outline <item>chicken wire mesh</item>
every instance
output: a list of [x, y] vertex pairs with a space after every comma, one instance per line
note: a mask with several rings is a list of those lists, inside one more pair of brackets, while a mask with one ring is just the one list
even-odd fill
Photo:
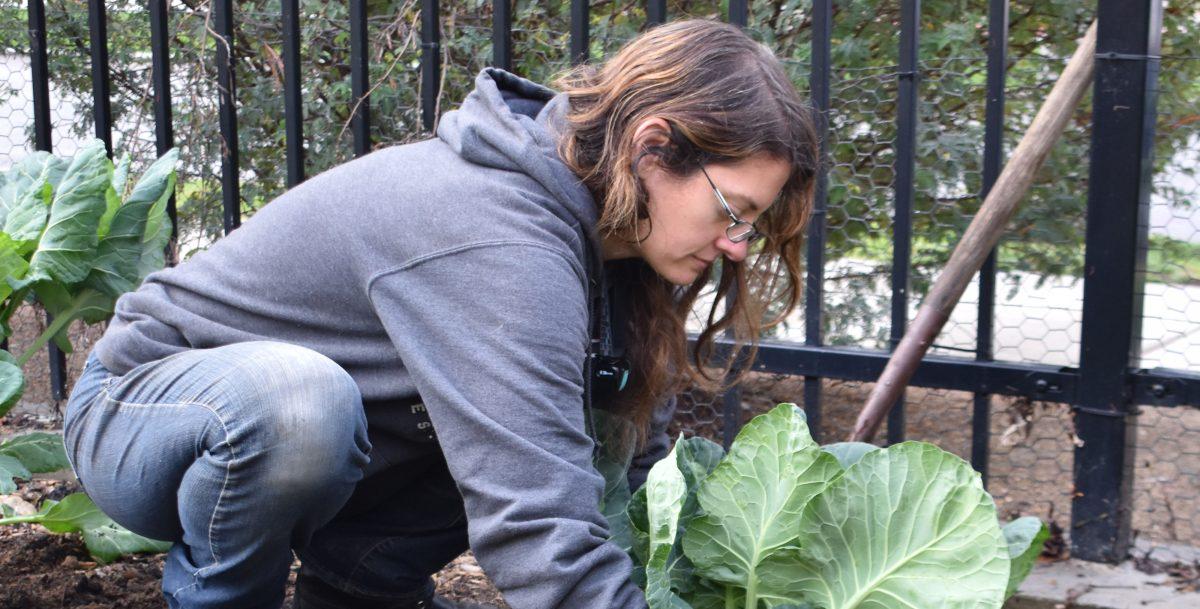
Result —
[[[1136, 365], [1145, 368], [1161, 368], [1200, 372], [1200, 99], [1194, 84], [1158, 87], [1158, 113], [1155, 127], [1156, 167], [1153, 179], [1144, 256], [1145, 271], [1141, 294], [1140, 334], [1135, 336]], [[1195, 517], [1200, 511], [1200, 409], [1143, 406], [1138, 408], [1133, 506], [1133, 527], [1140, 540], [1154, 543], [1200, 545], [1200, 528]], [[1161, 73], [1185, 73], [1200, 67], [1200, 58], [1190, 46], [1163, 49]], [[1167, 20], [1178, 18], [1168, 10]]]
[[[1142, 295], [1142, 318], [1140, 340], [1140, 367], [1149, 368], [1159, 367], [1200, 371], [1200, 97], [1186, 88], [1164, 88], [1159, 91], [1159, 106], [1163, 109], [1157, 116], [1156, 141], [1160, 150], [1169, 142], [1181, 142], [1183, 146], [1171, 150], [1155, 174], [1148, 225], [1149, 238], [1146, 244], [1146, 272]], [[1162, 71], [1185, 70], [1200, 64], [1200, 55], [1167, 56], [1162, 59]]]
[[[822, 311], [825, 344], [884, 350], [889, 335], [898, 65], [831, 66], [826, 274]], [[1000, 247], [993, 353], [998, 360], [1078, 366], [1082, 307], [1082, 236], [1088, 162], [1073, 152], [1088, 147], [1090, 118], [1086, 99]], [[922, 58], [919, 64], [918, 115], [911, 314], [980, 203], [986, 58], [981, 55]], [[1155, 175], [1141, 333], [1141, 366], [1199, 370], [1200, 267], [1197, 169], [1200, 165], [1200, 106], [1192, 89], [1162, 89], [1157, 131], [1185, 142]], [[189, 43], [170, 46], [176, 139], [186, 168], [177, 198], [182, 217], [180, 252], [185, 257], [220, 237], [220, 138], [215, 129], [216, 99], [215, 43], [206, 2], [172, 2], [169, 30], [187, 33]], [[1066, 405], [993, 397], [990, 427], [989, 485], [1004, 515], [1033, 514], [1065, 527], [1069, 517], [1075, 439], [1071, 411]], [[282, 37], [277, 5], [265, 2], [235, 2], [239, 140], [245, 214], [250, 214], [284, 190]], [[1200, 545], [1200, 531], [1189, 522], [1200, 496], [1197, 410], [1142, 407], [1138, 421], [1134, 527], [1146, 538]], [[347, 9], [336, 7], [302, 14], [306, 172], [310, 176], [353, 157]], [[429, 137], [421, 124], [419, 4], [411, 0], [390, 13], [368, 17], [372, 141], [375, 148]], [[93, 130], [89, 87], [86, 2], [49, 0], [46, 13], [52, 38], [51, 59], [74, 69], [53, 71], [50, 88], [52, 137], [56, 154], [70, 154]], [[442, 3], [442, 112], [453, 108], [491, 57], [491, 2]], [[115, 148], [145, 162], [153, 153], [153, 110], [148, 57], [111, 49]], [[568, 66], [569, 12], [566, 3], [527, 3], [513, 13], [513, 52], [517, 72], [543, 83]], [[0, 171], [32, 150], [32, 90], [26, 37], [6, 37], [0, 81]], [[906, 434], [970, 458], [971, 394], [913, 387], [906, 394]], [[1006, 97], [1005, 147], [1011, 151], [1066, 59], [1060, 56], [1027, 53], [1012, 60]], [[826, 442], [846, 437], [872, 384], [822, 379], [822, 431]], [[645, 17], [642, 7], [593, 1], [591, 55], [603, 58], [636, 33]], [[741, 423], [781, 401], [803, 402], [803, 378], [755, 372], [742, 385]], [[726, 428], [721, 396], [685, 392], [673, 429], [720, 440]], [[963, 356], [976, 348], [978, 287], [970, 285], [932, 353]], [[112, 10], [109, 33], [143, 45], [149, 35], [141, 10]], [[32, 382], [29, 400], [49, 402], [48, 373], [37, 358], [26, 368]], [[797, 310], [771, 338], [803, 340], [803, 310]], [[784, 61], [796, 85], [807, 92], [810, 64], [804, 57]], [[44, 323], [34, 311], [19, 318], [14, 347]], [[1162, 71], [1179, 70], [1197, 57], [1164, 54]], [[784, 40], [755, 20], [750, 29], [763, 39]], [[75, 328], [77, 354], [86, 353], [90, 338]], [[876, 54], [895, 57], [895, 40], [883, 40]], [[797, 49], [808, 43], [801, 27], [789, 40]], [[788, 23], [798, 27], [807, 17], [802, 6]], [[17, 9], [24, 3], [2, 0], [0, 9]], [[67, 370], [73, 375], [83, 364], [71, 358]], [[1061, 26], [1078, 28], [1081, 18]]]
[[[13, 164], [34, 151], [34, 120], [33, 83], [28, 37], [4, 35], [0, 65], [0, 82], [5, 85], [0, 91], [0, 170], [7, 170]], [[51, 146], [57, 154], [70, 156], [76, 151], [86, 131], [73, 128], [81, 124], [90, 128], [93, 104], [90, 96], [77, 96], [73, 89], [61, 81], [52, 80], [49, 90], [49, 107]], [[85, 30], [79, 45], [64, 45], [47, 49], [48, 54], [77, 64], [83, 69], [72, 78], [88, 79], [89, 52], [86, 46], [87, 39]], [[62, 17], [67, 20], [81, 18], [83, 24], [87, 22], [86, 5], [82, 5], [82, 15], [76, 6], [63, 6], [60, 11], [47, 10], [47, 20]], [[23, 4], [12, 0], [2, 0], [0, 10], [6, 15], [13, 14]]]

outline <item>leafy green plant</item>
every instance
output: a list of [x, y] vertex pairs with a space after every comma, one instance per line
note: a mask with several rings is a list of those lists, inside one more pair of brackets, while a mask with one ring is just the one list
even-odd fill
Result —
[[22, 435], [0, 443], [0, 495], [13, 493], [17, 490], [14, 478], [29, 479], [33, 473], [47, 473], [62, 470], [70, 466], [65, 453], [61, 436], [46, 432], [36, 432]]
[[984, 491], [979, 474], [959, 457], [926, 443], [906, 442], [883, 449], [869, 444], [843, 443], [820, 447], [811, 439], [803, 412], [793, 404], [783, 404], [745, 425], [726, 456], [720, 446], [701, 438], [679, 439], [670, 455], [652, 467], [645, 485], [631, 496], [624, 511], [609, 504], [624, 495], [611, 467], [601, 469], [610, 482], [604, 507], [616, 543], [627, 550], [637, 566], [635, 580], [644, 585], [650, 609], [790, 608], [843, 609], [902, 606], [925, 607], [999, 608], [1028, 574], [1049, 532], [1037, 518], [1023, 518], [1000, 527], [992, 498]]
[[15, 382], [20, 367], [52, 339], [64, 352], [72, 352], [66, 329], [76, 318], [92, 324], [110, 317], [117, 297], [135, 288], [147, 274], [163, 266], [163, 252], [172, 231], [165, 204], [174, 190], [176, 151], [169, 151], [150, 166], [125, 197], [129, 167], [128, 156], [114, 167], [101, 140], [94, 140], [83, 146], [69, 162], [42, 151], [25, 157], [4, 175], [0, 187], [0, 269], [6, 279], [0, 286], [0, 330], [6, 338], [12, 334], [9, 319], [19, 305], [33, 295], [55, 319], [21, 356], [0, 362], [0, 415], [6, 413], [20, 396], [22, 385]]
[[[72, 352], [67, 327], [78, 318], [92, 324], [110, 318], [117, 298], [138, 286], [147, 274], [164, 266], [164, 251], [172, 231], [165, 205], [174, 191], [177, 153], [172, 149], [155, 161], [131, 187], [129, 183], [130, 157], [123, 157], [115, 166], [108, 158], [103, 142], [96, 139], [84, 145], [70, 161], [42, 151], [27, 156], [0, 177], [0, 274], [0, 331], [5, 339], [12, 335], [9, 319], [23, 302], [38, 301], [53, 317], [53, 322], [19, 357], [0, 349], [0, 417], [7, 413], [21, 397], [25, 383], [20, 367], [52, 340], [65, 352]], [[162, 551], [163, 543], [141, 537], [120, 527], [101, 513], [86, 495], [77, 492], [58, 503], [45, 502], [37, 515], [21, 516], [5, 513], [0, 524], [37, 522], [54, 532], [80, 532], [93, 555], [103, 562], [130, 551]], [[0, 494], [16, 491], [15, 479], [69, 467], [60, 435], [36, 433], [20, 436], [0, 444]]]
[[85, 493], [73, 493], [59, 501], [45, 500], [36, 514], [24, 516], [8, 516], [0, 519], [0, 525], [23, 523], [38, 524], [55, 533], [79, 533], [90, 553], [99, 563], [107, 563], [123, 555], [142, 552], [166, 552], [172, 543], [154, 540], [138, 535], [120, 526], [104, 514]]

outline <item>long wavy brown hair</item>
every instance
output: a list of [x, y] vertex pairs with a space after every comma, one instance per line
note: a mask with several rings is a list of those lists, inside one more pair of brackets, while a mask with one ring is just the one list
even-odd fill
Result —
[[[733, 357], [716, 357], [715, 339], [731, 328], [737, 352], [744, 346], [747, 362], [755, 358], [760, 332], [779, 323], [799, 302], [802, 283], [800, 256], [803, 233], [811, 209], [814, 178], [818, 169], [818, 140], [809, 106], [797, 92], [775, 55], [734, 26], [711, 20], [680, 20], [653, 28], [632, 40], [602, 66], [581, 66], [560, 77], [555, 85], [569, 97], [567, 125], [558, 149], [561, 157], [589, 188], [599, 208], [598, 232], [602, 238], [635, 234], [638, 219], [648, 219], [647, 198], [634, 171], [643, 154], [652, 154], [664, 169], [681, 178], [696, 174], [702, 165], [739, 162], [762, 152], [791, 164], [791, 173], [777, 201], [755, 223], [765, 237], [741, 263], [724, 257], [687, 287], [673, 286], [644, 263], [635, 266], [627, 334], [633, 381], [614, 404], [644, 431], [656, 404], [690, 386], [716, 393], [737, 382], [748, 366], [735, 366]], [[715, 296], [689, 361], [685, 324], [698, 297], [719, 270]], [[649, 116], [665, 119], [671, 126], [671, 144], [649, 150], [635, 150], [634, 128]]]

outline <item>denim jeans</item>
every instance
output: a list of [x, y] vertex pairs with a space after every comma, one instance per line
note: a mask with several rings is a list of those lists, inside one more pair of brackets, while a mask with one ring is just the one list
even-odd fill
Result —
[[352, 377], [332, 360], [306, 347], [271, 341], [255, 341], [187, 351], [138, 366], [124, 375], [113, 375], [92, 354], [68, 401], [63, 430], [67, 453], [84, 490], [107, 515], [134, 532], [173, 543], [164, 563], [163, 590], [169, 607], [193, 609], [228, 607], [275, 609], [281, 605], [294, 549], [308, 571], [348, 593], [377, 598], [416, 599], [429, 591], [429, 576], [468, 547], [461, 497], [439, 453], [387, 468], [369, 467], [373, 439], [362, 397]]

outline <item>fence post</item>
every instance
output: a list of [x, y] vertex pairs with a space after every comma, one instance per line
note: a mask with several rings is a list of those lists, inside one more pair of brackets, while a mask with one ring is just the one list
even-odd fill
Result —
[[[173, 117], [171, 105], [171, 93], [168, 24], [169, 0], [152, 0], [149, 5], [151, 34], [152, 76], [154, 99], [156, 145], [156, 153], [161, 156], [174, 146], [173, 137]], [[171, 223], [171, 236], [164, 250], [164, 258], [167, 266], [175, 266], [178, 260], [178, 222], [176, 200], [173, 192], [167, 201], [167, 214]]]
[[289, 188], [305, 180], [304, 164], [305, 160], [303, 138], [303, 104], [301, 88], [299, 0], [281, 0], [281, 23], [283, 31], [284, 92], [285, 112], [287, 183]]
[[511, 0], [493, 0], [493, 65], [507, 71], [513, 71], [512, 48], [512, 10]]
[[235, 54], [233, 1], [229, 0], [214, 0], [212, 5], [213, 21], [216, 32], [216, 56], [218, 79], [217, 83], [219, 102], [219, 127], [223, 142], [222, 151], [221, 174], [223, 205], [223, 225], [226, 235], [241, 225], [238, 132], [236, 110], [236, 83], [234, 66]]
[[[1009, 6], [1009, 0], [989, 0], [987, 87], [985, 114], [985, 144], [980, 201], [985, 200], [1001, 171], [1003, 164], [1003, 137]], [[993, 332], [996, 268], [996, 252], [994, 248], [979, 272], [979, 301], [977, 310], [976, 361], [993, 361]], [[977, 392], [973, 398], [971, 464], [980, 473], [985, 487], [988, 481], [988, 472], [991, 406], [991, 394]]]
[[1162, 13], [1161, 0], [1103, 0], [1099, 1], [1096, 69], [1093, 96], [1093, 124], [1087, 221], [1079, 395], [1076, 416], [1076, 433], [1083, 444], [1075, 449], [1071, 539], [1073, 556], [1084, 560], [1114, 562], [1125, 558], [1130, 540], [1131, 506], [1136, 425], [1132, 413], [1132, 379], [1129, 368], [1137, 353], [1141, 310], [1139, 295], [1139, 258], [1144, 256], [1149, 199]]
[[[825, 253], [827, 232], [828, 176], [827, 157], [829, 150], [830, 133], [827, 116], [830, 108], [832, 0], [813, 0], [812, 65], [810, 71], [810, 87], [814, 112], [814, 121], [819, 140], [818, 171], [814, 177], [815, 183], [812, 213], [810, 217], [806, 255], [805, 318], [805, 345], [819, 347], [822, 343]], [[822, 440], [821, 401], [822, 378], [815, 376], [804, 376], [804, 407], [810, 432], [817, 442]]]
[[[908, 314], [911, 256], [912, 224], [916, 146], [917, 106], [919, 79], [918, 64], [919, 28], [921, 7], [920, 0], [903, 0], [901, 8], [901, 22], [897, 100], [897, 137], [895, 149], [892, 292], [890, 340], [892, 350], [903, 337], [908, 323]], [[887, 444], [902, 442], [905, 436], [905, 400], [903, 392], [888, 414], [887, 431]]]
[[[30, 0], [28, 6], [28, 27], [30, 39], [30, 50], [34, 111], [34, 128], [35, 150], [52, 152], [52, 145], [49, 103], [49, 84], [46, 39], [47, 38], [44, 0]], [[58, 400], [65, 399], [65, 356], [52, 342], [49, 346], [49, 365], [51, 374], [53, 398]], [[47, 312], [46, 317], [47, 327], [52, 323], [53, 317]], [[8, 340], [4, 339], [4, 347], [8, 348]]]
[[88, 5], [93, 104], [94, 130], [96, 137], [104, 142], [108, 156], [112, 159], [113, 153], [112, 141], [109, 66], [107, 42], [107, 25], [106, 12], [103, 0], [89, 0]]
[[727, 18], [729, 23], [744, 27], [748, 26], [749, 8], [749, 4], [748, 0], [728, 0], [728, 11]]
[[647, 26], [651, 27], [665, 23], [667, 19], [666, 0], [649, 0], [646, 7], [647, 17]]
[[590, 9], [588, 0], [572, 0], [570, 6], [570, 60], [572, 64], [580, 64], [588, 62], [590, 58]]
[[440, 94], [441, 68], [440, 29], [440, 12], [438, 0], [421, 0], [421, 38], [422, 42], [421, 77], [421, 105], [423, 125], [427, 131], [434, 131], [437, 119], [437, 105]]
[[367, 0], [350, 0], [351, 53], [352, 111], [351, 121], [354, 143], [355, 156], [363, 156], [371, 150], [369, 90], [369, 64], [368, 41]]
[[35, 149], [39, 151], [52, 151], [50, 122], [48, 73], [46, 41], [46, 25], [44, 0], [28, 0], [28, 25], [30, 40], [30, 53], [33, 103], [34, 107], [34, 139]]

